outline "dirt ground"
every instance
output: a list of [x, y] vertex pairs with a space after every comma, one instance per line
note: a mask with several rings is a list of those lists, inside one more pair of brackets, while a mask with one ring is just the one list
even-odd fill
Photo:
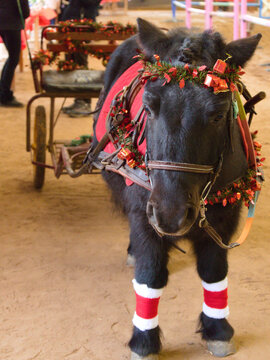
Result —
[[[132, 328], [131, 323], [135, 305], [135, 299], [132, 287], [133, 270], [125, 265], [129, 231], [126, 220], [111, 205], [109, 192], [99, 175], [85, 176], [75, 179], [64, 176], [57, 180], [51, 170], [46, 170], [46, 182], [42, 191], [35, 191], [32, 184], [32, 168], [29, 155], [25, 150], [25, 109], [0, 109], [1, 156], [0, 189], [1, 198], [0, 207], [0, 315], [0, 360], [123, 360], [129, 358], [128, 342]], [[235, 329], [235, 340], [239, 351], [230, 359], [245, 360], [264, 360], [270, 357], [270, 277], [269, 256], [270, 252], [269, 223], [270, 208], [269, 203], [270, 184], [266, 181], [256, 211], [254, 225], [245, 244], [230, 252], [229, 290], [230, 320]], [[203, 343], [195, 332], [199, 313], [202, 305], [202, 291], [200, 281], [195, 270], [194, 257], [187, 241], [182, 246], [187, 249], [187, 256], [173, 251], [170, 262], [170, 280], [160, 303], [160, 322], [163, 332], [163, 346], [162, 359], [179, 360], [211, 359]], [[269, 29], [255, 26], [252, 32], [262, 32], [264, 37], [256, 54], [246, 69], [244, 80], [252, 94], [263, 90], [270, 94], [270, 72], [261, 64], [270, 63]], [[257, 115], [251, 128], [259, 130], [258, 140], [263, 144], [263, 154], [270, 160], [270, 146], [269, 97], [256, 106]], [[66, 116], [62, 116], [56, 129], [56, 137], [70, 139], [90, 131], [92, 122], [88, 119], [72, 119]], [[128, 20], [133, 23], [138, 15], [167, 28], [183, 24], [183, 13], [178, 12], [178, 24], [172, 23], [170, 12], [146, 12], [138, 13], [131, 11]], [[30, 72], [27, 67], [24, 72], [16, 74], [16, 96], [25, 103], [35, 94]], [[232, 39], [232, 23], [228, 20], [215, 21], [215, 28], [222, 31], [228, 41]], [[203, 19], [195, 16], [194, 25], [202, 29]], [[115, 19], [126, 23], [127, 17], [119, 13]], [[269, 180], [269, 165], [266, 161], [265, 170], [266, 180]], [[111, 17], [105, 14], [98, 20], [107, 21]], [[48, 115], [49, 107], [45, 100], [38, 102], [46, 105]]]

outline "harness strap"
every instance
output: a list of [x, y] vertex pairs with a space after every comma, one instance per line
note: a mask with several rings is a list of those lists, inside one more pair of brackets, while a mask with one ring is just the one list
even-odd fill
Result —
[[245, 110], [240, 98], [240, 95], [238, 91], [234, 92], [239, 112], [239, 115], [237, 119], [240, 129], [244, 136], [243, 137], [243, 141], [244, 141], [247, 152], [247, 161], [249, 161], [249, 166], [256, 169], [256, 161], [253, 143], [251, 136], [249, 127], [246, 116]]
[[151, 191], [151, 187], [149, 179], [144, 171], [138, 168], [134, 169], [125, 164], [125, 161], [121, 160], [117, 156], [118, 151], [116, 151], [113, 157], [107, 162], [108, 156], [112, 155], [105, 152], [101, 151], [97, 158], [93, 163], [94, 167], [101, 168], [100, 165], [107, 171], [111, 171], [117, 173], [125, 178], [130, 179], [136, 184], [150, 191]]
[[254, 218], [256, 202], [257, 202], [260, 192], [256, 190], [254, 198], [253, 203], [250, 203], [247, 218], [244, 227], [239, 237], [236, 242], [237, 246], [242, 244], [246, 239], [248, 235], [252, 225]]
[[196, 173], [209, 174], [209, 173], [213, 174], [214, 172], [214, 167], [210, 165], [204, 165], [185, 163], [172, 162], [166, 161], [154, 160], [150, 160], [147, 162], [148, 168], [149, 170], [156, 169], [163, 170], [180, 171]]
[[240, 244], [239, 242], [235, 242], [228, 245], [224, 244], [221, 237], [212, 226], [208, 223], [207, 219], [205, 219], [201, 226], [214, 241], [222, 248], [227, 250], [239, 246]]
[[[247, 218], [243, 229], [237, 241], [228, 245], [224, 244], [221, 237], [215, 230], [207, 221], [205, 215], [200, 221], [199, 226], [203, 228], [208, 234], [221, 248], [226, 249], [230, 249], [238, 246], [242, 244], [246, 239], [248, 235], [252, 225], [254, 217], [256, 203], [260, 192], [256, 190], [254, 198], [253, 203], [250, 203]], [[258, 171], [254, 148], [247, 120], [244, 106], [242, 104], [239, 93], [235, 91], [235, 95], [239, 111], [239, 115], [237, 119], [240, 130], [242, 134], [243, 141], [245, 150], [246, 150], [247, 160], [250, 166], [255, 168], [256, 171]], [[265, 97], [259, 96], [261, 101]], [[203, 204], [202, 211], [205, 211]], [[261, 179], [258, 175], [259, 182]]]
[[110, 141], [109, 133], [106, 132], [102, 138], [94, 149], [91, 146], [88, 150], [87, 153], [83, 162], [85, 164], [89, 164], [91, 168], [91, 165], [95, 160], [101, 151], [105, 148], [106, 144]]

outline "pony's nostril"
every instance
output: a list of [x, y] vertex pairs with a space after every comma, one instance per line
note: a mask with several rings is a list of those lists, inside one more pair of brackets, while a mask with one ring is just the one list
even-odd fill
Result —
[[146, 210], [148, 217], [154, 216], [153, 215], [153, 207], [151, 203], [149, 202], [148, 201]]
[[196, 215], [196, 211], [194, 207], [192, 206], [191, 206], [187, 208], [186, 221], [191, 222], [189, 223], [194, 222]]
[[146, 211], [148, 218], [151, 222], [151, 223], [155, 222], [155, 214], [154, 207], [151, 202], [148, 202], [147, 205]]
[[183, 227], [186, 221], [187, 216], [188, 212], [188, 210], [185, 211], [185, 212], [178, 222], [178, 227], [181, 228]]
[[150, 201], [147, 203], [147, 207], [146, 211], [148, 219], [150, 224], [154, 226], [158, 225], [157, 214], [156, 208], [154, 204]]
[[179, 227], [180, 228], [187, 225], [187, 224], [192, 223], [194, 222], [195, 216], [195, 209], [191, 206], [189, 206], [185, 211], [185, 212], [182, 218], [180, 219], [178, 223]]

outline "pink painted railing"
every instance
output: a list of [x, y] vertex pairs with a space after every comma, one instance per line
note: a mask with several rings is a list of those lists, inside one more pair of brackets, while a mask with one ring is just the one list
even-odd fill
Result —
[[[204, 6], [204, 9], [200, 9], [192, 7], [192, 0], [186, 0], [184, 5], [179, 1], [174, 1], [174, 5], [175, 4], [185, 9], [186, 13], [186, 27], [190, 29], [191, 27], [191, 13], [201, 14], [205, 16], [205, 29], [211, 29], [213, 25], [213, 16], [234, 18], [234, 39], [239, 38], [239, 15], [235, 16], [235, 13], [239, 14], [239, 0], [234, 1], [234, 3], [220, 2], [215, 2], [212, 0], [206, 0], [203, 2], [196, 2], [196, 5]], [[228, 6], [232, 3], [234, 7], [234, 12], [214, 11], [214, 5], [221, 5]], [[237, 6], [238, 12], [235, 8]]]
[[[211, 29], [213, 25], [213, 16], [233, 18], [233, 39], [235, 40], [239, 38], [239, 34], [241, 38], [248, 36], [247, 35], [247, 23], [249, 22], [264, 26], [270, 27], [270, 20], [265, 19], [260, 17], [252, 16], [247, 14], [247, 10], [248, 6], [253, 6], [259, 7], [259, 4], [253, 3], [254, 4], [247, 3], [247, 0], [234, 0], [233, 2], [215, 1], [211, 0], [199, 1], [186, 0], [185, 2], [176, 0], [172, 0], [173, 17], [175, 18], [175, 7], [178, 6], [185, 9], [186, 15], [186, 27], [190, 29], [191, 27], [191, 14], [195, 13], [204, 15], [205, 19], [205, 29]], [[233, 6], [233, 12], [218, 11], [214, 11], [214, 5], [221, 6]], [[203, 9], [196, 8], [192, 7], [192, 4], [198, 5], [204, 7]], [[240, 9], [240, 3], [241, 5], [241, 12]], [[240, 29], [240, 35], [239, 32], [239, 27]]]
[[247, 0], [241, 0], [241, 6], [240, 25], [240, 37], [243, 38], [247, 36], [247, 24], [248, 22], [264, 26], [269, 27], [270, 27], [270, 20], [254, 16], [252, 16], [247, 14]]

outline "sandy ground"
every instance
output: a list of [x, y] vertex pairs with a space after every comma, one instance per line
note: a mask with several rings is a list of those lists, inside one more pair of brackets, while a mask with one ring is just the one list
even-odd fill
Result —
[[[51, 170], [47, 170], [45, 186], [41, 192], [34, 190], [32, 184], [32, 167], [29, 156], [25, 149], [25, 109], [6, 109], [0, 108], [1, 155], [0, 252], [0, 360], [92, 360], [129, 359], [129, 350], [127, 344], [132, 328], [131, 323], [135, 302], [132, 286], [133, 270], [125, 265], [129, 231], [126, 220], [111, 205], [109, 193], [100, 176], [84, 176], [76, 180], [63, 175], [58, 181]], [[270, 252], [269, 225], [269, 181], [267, 181], [257, 207], [255, 222], [248, 239], [244, 245], [230, 252], [229, 290], [230, 320], [235, 329], [238, 351], [231, 359], [266, 360], [270, 355], [270, 279], [269, 256]], [[162, 359], [183, 360], [207, 359], [211, 358], [199, 336], [195, 333], [198, 315], [202, 305], [202, 292], [200, 282], [195, 270], [193, 254], [188, 243], [183, 243], [189, 254], [172, 253], [170, 263], [170, 280], [160, 303], [160, 324], [164, 333]], [[264, 37], [261, 46], [247, 68], [244, 80], [253, 95], [262, 89], [270, 94], [270, 74], [262, 64], [270, 62], [269, 29], [255, 27], [252, 32], [263, 31]], [[254, 120], [252, 128], [259, 130], [259, 141], [263, 143], [263, 154], [270, 159], [269, 99], [257, 105], [258, 116]], [[90, 130], [91, 126], [89, 119], [72, 119], [62, 116], [56, 129], [56, 137], [71, 139]], [[16, 73], [16, 96], [25, 103], [34, 95], [31, 73], [26, 69], [24, 73]], [[143, 12], [138, 15], [154, 21], [164, 27], [176, 26], [170, 20], [170, 12]], [[215, 22], [216, 29], [223, 31], [229, 41], [232, 36], [232, 24], [228, 20]], [[195, 16], [194, 25], [202, 28], [203, 20]], [[134, 22], [138, 14], [130, 11], [129, 21]], [[266, 179], [269, 179], [269, 166], [266, 162], [265, 169]], [[120, 14], [116, 19], [124, 22], [128, 19]], [[179, 24], [183, 25], [183, 15], [178, 15]], [[101, 15], [100, 20], [107, 21], [110, 17]], [[48, 114], [48, 103], [42, 101], [46, 106]]]

